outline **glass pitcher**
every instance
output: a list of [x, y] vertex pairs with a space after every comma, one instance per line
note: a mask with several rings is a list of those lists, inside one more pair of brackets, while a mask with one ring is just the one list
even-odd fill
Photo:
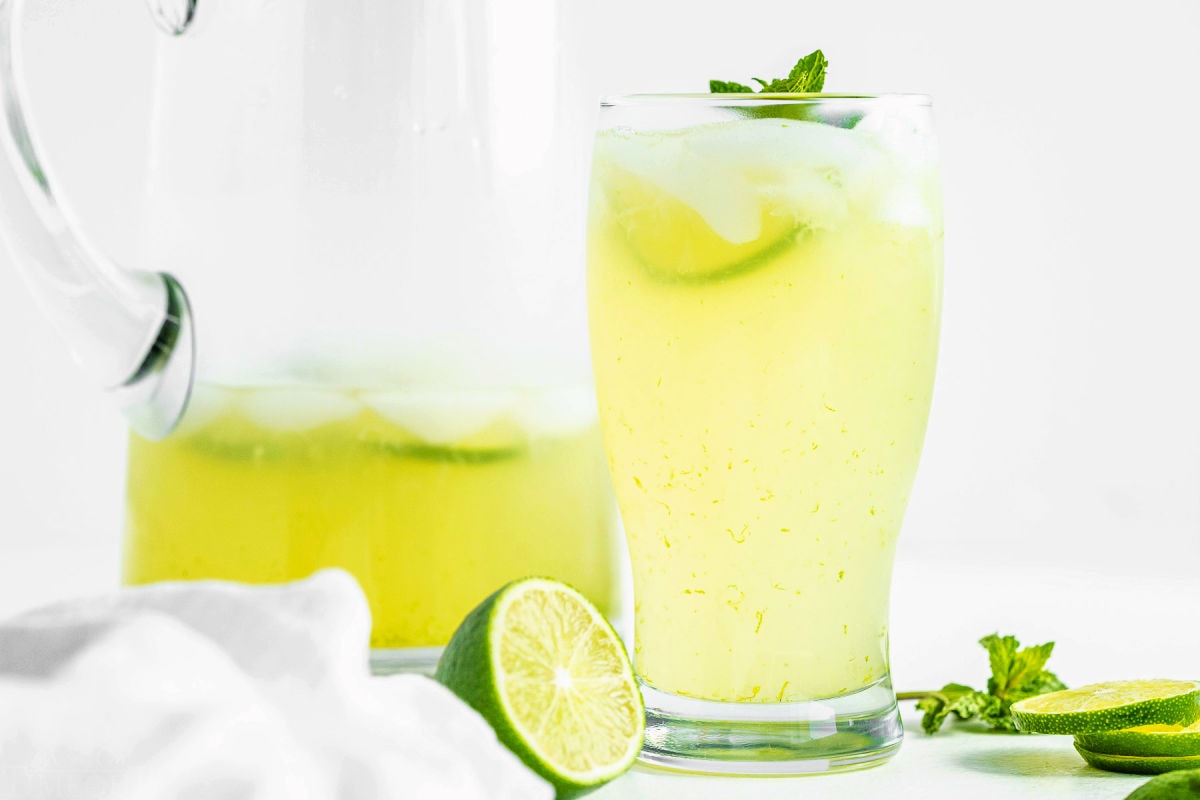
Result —
[[14, 1], [0, 0], [0, 89], [7, 114], [0, 171], [0, 222], [14, 261], [81, 365], [118, 398], [130, 422], [124, 581], [217, 578], [268, 583], [301, 577], [323, 566], [344, 566], [362, 583], [374, 614], [373, 662], [378, 669], [429, 667], [463, 615], [503, 582], [531, 573], [573, 582], [609, 613], [614, 610], [614, 506], [600, 444], [586, 355], [582, 268], [584, 197], [593, 105], [570, 55], [575, 22], [555, 0], [524, 0], [516, 5], [458, 0], [310, 2], [211, 0], [151, 3], [159, 27], [149, 156], [145, 252], [156, 273], [118, 269], [87, 243], [65, 208], [26, 124], [13, 67]]

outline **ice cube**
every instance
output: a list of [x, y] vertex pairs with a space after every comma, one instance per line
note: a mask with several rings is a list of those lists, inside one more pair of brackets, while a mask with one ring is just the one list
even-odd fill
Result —
[[525, 397], [517, 411], [517, 423], [532, 436], [567, 436], [583, 432], [596, 425], [598, 414], [594, 392], [589, 388], [559, 388], [558, 389], [532, 391]]
[[683, 134], [678, 133], [611, 136], [601, 146], [600, 152], [620, 168], [653, 184], [699, 214], [716, 234], [733, 244], [751, 243], [760, 236], [762, 228], [762, 203], [758, 192], [749, 180], [722, 160], [708, 157], [693, 148], [694, 131]]
[[936, 167], [936, 147], [927, 107], [915, 104], [904, 98], [892, 100], [881, 98], [872, 106], [872, 110], [861, 119], [853, 129], [858, 132], [871, 135], [877, 144], [902, 169], [909, 172], [925, 173]]
[[496, 422], [512, 416], [520, 401], [520, 394], [514, 390], [478, 390], [426, 389], [373, 392], [362, 395], [362, 401], [386, 419], [401, 427], [428, 444], [439, 446], [453, 445], [483, 431]]
[[910, 181], [899, 181], [893, 188], [882, 195], [877, 212], [878, 218], [883, 221], [907, 227], [926, 227], [932, 224], [933, 217], [919, 187]]
[[303, 431], [351, 418], [360, 412], [362, 407], [359, 401], [345, 392], [334, 389], [311, 389], [287, 387], [254, 389], [240, 399], [239, 407], [243, 415], [258, 426], [275, 431]]
[[741, 120], [704, 125], [683, 132], [612, 137], [606, 150], [620, 166], [648, 179], [696, 210], [717, 233], [732, 243], [750, 242], [760, 236], [763, 208], [796, 215], [796, 222], [817, 229], [834, 229], [853, 207], [877, 191], [882, 177], [890, 167], [888, 156], [873, 136], [827, 124], [800, 120], [768, 118]]
[[781, 168], [800, 167], [819, 174], [856, 172], [879, 161], [880, 155], [874, 143], [852, 130], [821, 123], [799, 120], [766, 118], [723, 123], [697, 128], [687, 134], [691, 148], [699, 156], [734, 166], [740, 170], [768, 174]]

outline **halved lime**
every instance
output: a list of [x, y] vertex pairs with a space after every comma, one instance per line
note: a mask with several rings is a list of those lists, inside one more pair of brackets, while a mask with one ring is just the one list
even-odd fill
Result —
[[1053, 734], [1083, 734], [1117, 730], [1150, 724], [1189, 724], [1200, 716], [1200, 683], [1192, 681], [1160, 680], [1103, 682], [1036, 696], [1015, 703], [1011, 709], [1017, 729], [1029, 732]]
[[1200, 721], [1188, 726], [1178, 725], [1146, 725], [1123, 730], [1090, 734], [1082, 734], [1075, 737], [1076, 744], [1094, 753], [1128, 756], [1170, 757], [1179, 756], [1185, 757], [1200, 756]]
[[1200, 796], [1200, 769], [1191, 769], [1182, 771], [1175, 771], [1168, 774], [1163, 774], [1146, 782], [1127, 796], [1126, 800], [1194, 800]]
[[528, 578], [510, 583], [486, 599], [467, 616], [445, 648], [434, 677], [474, 708], [493, 726], [499, 739], [532, 769], [555, 786], [558, 799], [578, 796], [622, 774], [634, 761], [642, 744], [645, 724], [643, 703], [624, 645], [602, 614], [575, 589], [550, 579]]
[[1075, 748], [1088, 764], [1099, 769], [1116, 772], [1140, 774], [1160, 774], [1172, 771], [1194, 769], [1200, 768], [1200, 756], [1184, 757], [1160, 757], [1112, 755], [1093, 752], [1082, 747], [1076, 742]]

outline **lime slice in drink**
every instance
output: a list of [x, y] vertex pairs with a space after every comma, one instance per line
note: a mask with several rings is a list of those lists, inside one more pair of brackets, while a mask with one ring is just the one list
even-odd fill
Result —
[[1155, 724], [1189, 724], [1200, 716], [1200, 683], [1192, 681], [1159, 680], [1104, 682], [1040, 695], [1020, 701], [1012, 706], [1012, 712], [1017, 728], [1028, 732], [1054, 734], [1087, 734]]
[[747, 119], [701, 125], [682, 131], [632, 133], [620, 130], [604, 132], [596, 141], [596, 184], [633, 255], [654, 275], [676, 281], [702, 281], [732, 277], [766, 265], [796, 243], [823, 231], [833, 231], [880, 194], [890, 163], [873, 136], [813, 122], [770, 119]]
[[1087, 763], [1096, 768], [1114, 772], [1141, 774], [1160, 774], [1177, 770], [1200, 769], [1200, 756], [1180, 757], [1125, 756], [1096, 753], [1081, 747], [1078, 743], [1074, 746]]
[[[663, 278], [688, 281], [721, 279], [746, 272], [765, 264], [789, 247], [803, 230], [792, 213], [781, 213], [759, 202], [748, 186], [744, 193], [727, 187], [723, 191], [745, 195], [743, 203], [726, 196], [726, 208], [714, 209], [707, 217], [652, 181], [613, 164], [604, 169], [603, 185], [624, 231], [625, 238], [632, 253], [651, 273]], [[729, 221], [717, 231], [710, 220], [716, 213]], [[737, 183], [730, 178], [715, 178], [710, 175], [707, 180]], [[705, 174], [697, 168], [697, 179]]]
[[1200, 769], [1190, 769], [1183, 771], [1176, 771], [1161, 775], [1147, 782], [1126, 797], [1126, 800], [1194, 800], [1200, 796]]
[[644, 707], [624, 645], [601, 613], [577, 591], [552, 579], [528, 578], [510, 583], [486, 599], [468, 615], [453, 636], [441, 657], [435, 677], [480, 713], [493, 726], [499, 739], [532, 769], [555, 786], [558, 799], [577, 796], [622, 774], [634, 762], [644, 737]]
[[[453, 464], [487, 464], [508, 460], [522, 455], [528, 448], [527, 436], [513, 419], [521, 395], [516, 390], [426, 390], [375, 391], [362, 394], [361, 399], [379, 419], [368, 421], [358, 437], [364, 441], [377, 443], [381, 450], [395, 457]], [[373, 421], [383, 422], [373, 430], [368, 424]]]
[[1200, 721], [1189, 726], [1175, 725], [1147, 725], [1123, 730], [1090, 734], [1082, 734], [1075, 737], [1075, 741], [1078, 746], [1094, 753], [1128, 756], [1171, 757], [1200, 757]]

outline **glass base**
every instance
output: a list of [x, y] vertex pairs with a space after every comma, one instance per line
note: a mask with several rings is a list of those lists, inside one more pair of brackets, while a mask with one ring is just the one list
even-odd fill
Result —
[[639, 760], [656, 767], [693, 772], [739, 775], [792, 775], [861, 769], [883, 763], [894, 755], [902, 742], [903, 728], [891, 682], [887, 679], [847, 696], [794, 703], [764, 704], [704, 701], [666, 693], [641, 683], [647, 714], [646, 738]]
[[370, 652], [370, 670], [373, 675], [380, 676], [399, 674], [419, 674], [432, 677], [444, 647], [429, 647], [415, 648], [403, 648], [385, 649], [373, 648]]

